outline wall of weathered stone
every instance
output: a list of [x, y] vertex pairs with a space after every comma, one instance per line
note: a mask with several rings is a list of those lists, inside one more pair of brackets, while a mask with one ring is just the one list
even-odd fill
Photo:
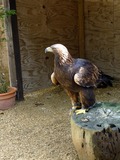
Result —
[[[8, 74], [9, 70], [8, 72], [8, 53], [7, 42], [6, 36], [7, 35], [3, 34], [3, 31], [7, 30], [6, 29], [4, 24], [4, 20], [1, 20], [0, 18], [0, 72], [4, 73], [6, 75], [7, 79], [9, 79], [8, 76], [9, 78]], [[2, 6], [2, 2], [0, 0], [0, 6]], [[6, 40], [1, 40], [5, 38]]]

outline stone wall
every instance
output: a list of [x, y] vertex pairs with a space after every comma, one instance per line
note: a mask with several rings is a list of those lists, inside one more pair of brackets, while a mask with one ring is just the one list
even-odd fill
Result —
[[[4, 24], [4, 18], [2, 21], [0, 18], [0, 72], [4, 73], [5, 74], [7, 79], [9, 79], [8, 72], [9, 72], [8, 69], [8, 51], [7, 44], [6, 34], [2, 34], [4, 33], [2, 32], [6, 30], [6, 28]], [[0, 0], [0, 6], [2, 6], [2, 2]], [[2, 40], [5, 38], [6, 40]]]

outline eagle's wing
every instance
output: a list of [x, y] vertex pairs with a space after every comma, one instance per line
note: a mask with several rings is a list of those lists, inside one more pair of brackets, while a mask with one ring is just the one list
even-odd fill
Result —
[[90, 63], [85, 63], [87, 64], [79, 68], [78, 72], [74, 75], [74, 82], [80, 86], [85, 87], [96, 87], [96, 85], [99, 75], [99, 70], [94, 64]]

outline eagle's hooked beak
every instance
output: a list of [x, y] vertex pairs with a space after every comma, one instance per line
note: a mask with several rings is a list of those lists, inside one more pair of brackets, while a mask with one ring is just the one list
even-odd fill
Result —
[[51, 47], [47, 47], [45, 50], [45, 53], [49, 52], [53, 52], [52, 48]]

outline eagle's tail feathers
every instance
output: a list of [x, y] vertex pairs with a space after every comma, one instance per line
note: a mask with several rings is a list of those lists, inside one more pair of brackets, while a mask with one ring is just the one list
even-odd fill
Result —
[[113, 87], [113, 83], [111, 82], [115, 79], [114, 78], [110, 76], [105, 74], [102, 72], [100, 75], [97, 86], [97, 88], [104, 88], [109, 87], [107, 86]]

